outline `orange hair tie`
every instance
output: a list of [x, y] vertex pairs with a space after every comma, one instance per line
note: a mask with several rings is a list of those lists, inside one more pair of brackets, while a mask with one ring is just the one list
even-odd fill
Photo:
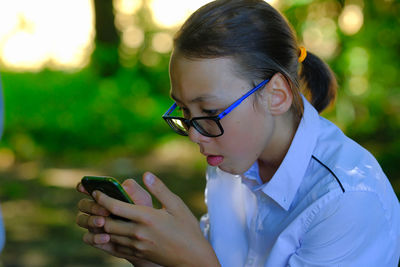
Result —
[[298, 62], [302, 63], [305, 59], [307, 55], [307, 52], [305, 48], [301, 46], [300, 48], [299, 46], [300, 52], [300, 56], [299, 54]]

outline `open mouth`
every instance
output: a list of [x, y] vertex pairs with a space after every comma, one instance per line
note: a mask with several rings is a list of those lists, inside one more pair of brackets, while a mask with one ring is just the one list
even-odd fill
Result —
[[207, 155], [207, 163], [212, 166], [217, 166], [221, 164], [223, 162], [224, 158], [223, 156], [215, 155], [217, 156], [213, 155], [209, 155], [208, 157]]

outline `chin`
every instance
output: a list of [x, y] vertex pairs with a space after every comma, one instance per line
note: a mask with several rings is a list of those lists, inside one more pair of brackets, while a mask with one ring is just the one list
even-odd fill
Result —
[[219, 165], [218, 168], [224, 171], [233, 175], [241, 175], [248, 171], [253, 164], [254, 163], [248, 162], [244, 162], [239, 160], [240, 161], [227, 161], [221, 162], [223, 163]]
[[240, 175], [244, 173], [246, 171], [241, 171], [236, 168], [233, 168], [228, 166], [224, 166], [224, 164], [222, 164], [218, 166], [219, 168], [225, 172], [235, 175]]

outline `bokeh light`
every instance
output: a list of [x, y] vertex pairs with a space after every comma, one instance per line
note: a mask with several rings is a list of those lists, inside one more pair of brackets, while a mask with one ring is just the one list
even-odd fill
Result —
[[361, 7], [357, 5], [350, 4], [345, 6], [342, 12], [339, 17], [339, 24], [340, 28], [343, 32], [344, 33], [348, 35], [353, 35], [357, 33], [361, 28], [363, 24], [364, 20], [363, 12], [362, 11]]
[[143, 5], [142, 0], [113, 0], [113, 6], [116, 11], [127, 15], [132, 15]]
[[365, 48], [361, 47], [354, 47], [347, 53], [348, 63], [348, 70], [351, 75], [348, 81], [348, 86], [347, 84], [349, 90], [353, 95], [358, 96], [362, 95], [367, 92], [368, 88], [368, 82], [367, 78], [369, 65], [369, 56], [368, 52]]
[[172, 50], [173, 42], [171, 34], [160, 32], [154, 35], [152, 39], [152, 47], [156, 52], [163, 53], [167, 53], [171, 51]]
[[304, 26], [303, 39], [305, 47], [319, 56], [325, 59], [330, 58], [334, 55], [338, 45], [338, 37], [336, 31], [337, 27], [333, 19], [327, 18], [321, 18], [314, 21], [307, 21]]
[[306, 20], [304, 20], [302, 27], [302, 34], [303, 42], [306, 49], [314, 53], [318, 56], [324, 59], [332, 59], [336, 54], [339, 43], [339, 38], [337, 32], [337, 27], [336, 20], [339, 13], [340, 7], [339, 3], [324, 1], [326, 2], [316, 2], [311, 4], [307, 7]]
[[130, 48], [136, 48], [140, 46], [143, 43], [144, 39], [144, 33], [142, 29], [136, 26], [133, 25], [128, 27], [122, 32], [122, 40], [123, 44]]

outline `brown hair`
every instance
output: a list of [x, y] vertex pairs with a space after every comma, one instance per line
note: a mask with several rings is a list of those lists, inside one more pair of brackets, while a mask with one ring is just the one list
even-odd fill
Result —
[[300, 82], [311, 96], [311, 103], [320, 113], [335, 98], [337, 85], [333, 72], [321, 59], [309, 52], [303, 62], [299, 78], [298, 71], [298, 62], [299, 50], [295, 36], [289, 24], [281, 14], [267, 3], [261, 0], [218, 0], [207, 4], [199, 9], [190, 16], [174, 37], [174, 48], [182, 55], [188, 58], [206, 58], [231, 57], [237, 62], [243, 75], [255, 82], [255, 80], [263, 80], [271, 77], [278, 72], [282, 73], [289, 82], [294, 98], [293, 107], [297, 115], [302, 116], [303, 109], [300, 91]]

